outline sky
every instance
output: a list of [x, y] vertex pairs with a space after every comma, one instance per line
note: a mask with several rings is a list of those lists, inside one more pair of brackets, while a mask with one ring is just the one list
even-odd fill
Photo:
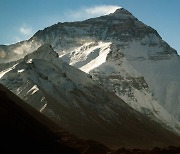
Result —
[[180, 56], [180, 19], [180, 0], [0, 0], [0, 44], [10, 44], [15, 43], [22, 40], [28, 39], [37, 31], [44, 28], [52, 25], [58, 22], [73, 21], [80, 21], [86, 19], [103, 15], [114, 12], [117, 8], [122, 7], [126, 9], [132, 13], [136, 17], [141, 21], [157, 30], [163, 39], [172, 47], [177, 50]]

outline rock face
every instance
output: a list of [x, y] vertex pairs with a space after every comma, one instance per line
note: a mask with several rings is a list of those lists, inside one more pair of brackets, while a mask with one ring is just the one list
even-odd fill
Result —
[[[58, 23], [52, 26], [39, 31], [33, 36], [29, 40], [8, 46], [0, 46], [0, 52], [1, 62], [9, 62], [11, 63], [1, 64], [0, 71], [1, 83], [2, 83], [27, 102], [33, 102], [33, 99], [40, 103], [34, 103], [34, 107], [59, 121], [64, 118], [62, 114], [59, 118], [56, 114], [61, 112], [65, 114], [65, 110], [61, 107], [61, 111], [53, 111], [47, 107], [48, 101], [53, 102], [59, 101], [64, 106], [69, 109], [77, 110], [81, 116], [86, 114], [82, 108], [82, 104], [89, 102], [101, 102], [100, 108], [96, 103], [88, 103], [92, 110], [97, 109], [100, 115], [106, 122], [110, 119], [118, 120], [112, 117], [117, 114], [108, 115], [114, 109], [102, 106], [102, 102], [112, 103], [112, 100], [121, 106], [119, 102], [124, 102], [147, 117], [174, 131], [179, 132], [180, 108], [180, 70], [179, 72], [180, 60], [176, 51], [169, 46], [159, 35], [157, 31], [141, 22], [129, 12], [122, 8], [108, 15], [86, 20], [81, 22], [74, 22]], [[70, 130], [66, 122], [62, 124]], [[20, 59], [14, 63], [9, 61]], [[52, 47], [58, 54], [52, 52]], [[67, 63], [77, 68], [70, 67]], [[108, 90], [108, 95], [103, 92]], [[87, 73], [82, 73], [79, 69]], [[38, 50], [32, 54], [37, 48]], [[46, 43], [52, 44], [50, 46]]]

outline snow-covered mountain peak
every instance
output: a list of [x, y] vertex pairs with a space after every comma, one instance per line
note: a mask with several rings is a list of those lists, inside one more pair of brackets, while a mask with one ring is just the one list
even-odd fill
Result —
[[121, 14], [132, 15], [129, 11], [123, 8], [120, 8], [116, 9], [116, 11], [112, 14]]
[[131, 14], [133, 13], [131, 13], [127, 10], [123, 8], [118, 8], [115, 12], [109, 15], [110, 16], [112, 16], [116, 18], [123, 19], [137, 19]]
[[58, 53], [55, 52], [50, 44], [46, 43], [44, 44], [37, 49], [37, 50], [32, 53], [29, 54], [24, 57], [25, 62], [26, 61], [30, 59], [42, 59], [46, 60], [51, 61], [57, 58], [58, 58]]

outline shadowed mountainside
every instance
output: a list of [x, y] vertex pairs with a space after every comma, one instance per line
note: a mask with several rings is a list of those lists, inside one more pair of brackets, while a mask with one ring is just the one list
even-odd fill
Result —
[[46, 117], [35, 110], [30, 106], [26, 103], [25, 103], [20, 99], [4, 87], [5, 86], [0, 85], [0, 121], [1, 125], [0, 130], [0, 139], [1, 143], [0, 148], [0, 152], [5, 153], [15, 152], [16, 153], [25, 153], [52, 154], [62, 153], [69, 154], [81, 154], [79, 153], [88, 154], [118, 154], [125, 153], [123, 154], [136, 153], [147, 154], [147, 153], [151, 154], [156, 153], [156, 154], [163, 153], [167, 153], [176, 154], [180, 152], [180, 148], [174, 147], [170, 147], [162, 149], [157, 147], [151, 150], [129, 149], [122, 148], [116, 151], [111, 150], [103, 144], [90, 140], [82, 140], [78, 139], [74, 136], [66, 132], [58, 125], [54, 123]]
[[75, 137], [69, 133], [65, 132], [57, 125], [43, 115], [38, 112], [31, 107], [1, 85], [0, 86], [0, 124], [1, 122], [0, 131], [0, 139], [1, 143], [0, 147], [0, 152], [10, 153], [12, 151], [16, 153], [40, 153], [47, 154], [52, 153], [50, 154], [63, 153], [71, 154], [86, 153], [106, 153], [110, 150], [105, 146], [99, 143], [92, 141], [79, 140]]

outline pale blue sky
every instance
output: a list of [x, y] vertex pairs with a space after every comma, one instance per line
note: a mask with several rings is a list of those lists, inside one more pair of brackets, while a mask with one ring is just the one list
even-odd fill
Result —
[[180, 41], [179, 37], [180, 31], [180, 0], [0, 0], [0, 44], [9, 44], [14, 43], [18, 41], [30, 38], [35, 32], [46, 27], [58, 22], [69, 21], [82, 20], [87, 18], [92, 17], [103, 15], [107, 12], [112, 11], [118, 7], [123, 7], [131, 12], [135, 16], [146, 24], [156, 29], [165, 41], [167, 42], [180, 53]]

